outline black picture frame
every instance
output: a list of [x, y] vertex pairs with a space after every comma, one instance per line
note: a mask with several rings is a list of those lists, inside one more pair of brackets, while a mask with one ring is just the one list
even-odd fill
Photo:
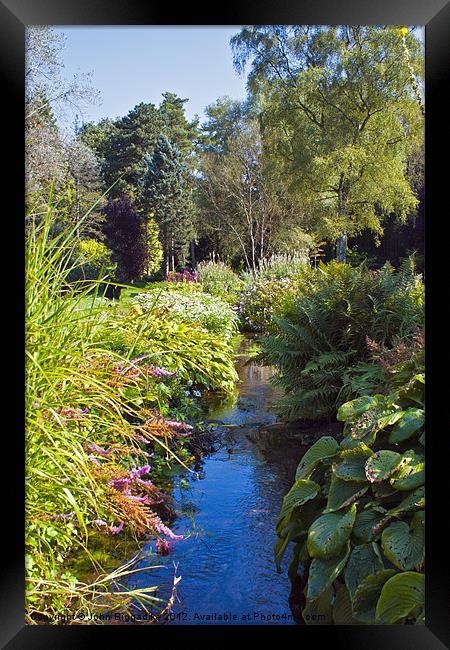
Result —
[[[29, 648], [79, 648], [105, 640], [105, 634], [110, 635], [117, 647], [130, 642], [130, 635], [143, 634], [147, 626], [25, 626], [24, 621], [24, 424], [23, 291], [24, 123], [24, 34], [26, 25], [150, 25], [335, 24], [404, 24], [425, 25], [426, 60], [426, 199], [427, 365], [442, 362], [438, 346], [446, 337], [439, 337], [439, 325], [446, 325], [437, 307], [430, 306], [442, 298], [436, 279], [442, 271], [435, 262], [434, 255], [445, 258], [449, 237], [443, 238], [442, 229], [445, 225], [443, 210], [447, 200], [448, 104], [443, 100], [450, 66], [450, 4], [444, 0], [280, 0], [251, 0], [242, 5], [232, 1], [221, 7], [219, 16], [213, 16], [207, 3], [184, 4], [178, 7], [135, 0], [30, 0], [0, 0], [0, 68], [3, 78], [3, 125], [11, 144], [6, 145], [7, 163], [2, 172], [4, 204], [9, 198], [10, 206], [4, 216], [12, 227], [12, 235], [3, 241], [4, 248], [14, 251], [13, 260], [7, 263], [8, 278], [14, 277], [12, 291], [17, 299], [13, 318], [8, 312], [6, 340], [3, 352], [3, 371], [9, 381], [9, 392], [3, 395], [4, 425], [2, 467], [9, 464], [14, 471], [7, 482], [3, 475], [2, 506], [2, 536], [6, 546], [0, 566], [0, 643], [9, 650]], [[437, 442], [446, 440], [446, 395], [439, 396], [439, 382], [436, 374], [427, 384], [429, 447], [427, 451], [427, 492], [430, 497], [427, 518], [426, 626], [329, 626], [323, 627], [263, 626], [264, 638], [291, 636], [296, 643], [324, 642], [324, 633], [333, 645], [367, 650], [378, 649], [436, 650], [450, 645], [447, 553], [449, 536], [445, 529], [446, 509], [439, 501], [440, 494], [446, 495], [448, 455]], [[236, 631], [241, 638], [254, 639], [255, 627], [219, 627], [222, 640], [234, 638]], [[150, 634], [171, 643], [184, 627], [150, 626]], [[217, 633], [217, 627], [195, 627], [184, 642], [196, 642], [205, 630]], [[432, 224], [439, 222], [440, 243]]]

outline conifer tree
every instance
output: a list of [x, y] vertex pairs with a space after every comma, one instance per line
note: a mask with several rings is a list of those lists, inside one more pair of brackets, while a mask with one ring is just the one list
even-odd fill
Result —
[[146, 158], [148, 169], [144, 179], [143, 196], [148, 209], [153, 212], [160, 231], [160, 237], [163, 248], [163, 256], [166, 272], [174, 270], [177, 264], [184, 264], [188, 252], [189, 244], [193, 236], [193, 205], [191, 197], [190, 182], [188, 167], [178, 147], [170, 142], [166, 136], [161, 134], [158, 139], [152, 156]]
[[115, 199], [109, 199], [105, 209], [106, 217], [104, 225], [105, 243], [112, 251], [112, 261], [117, 263], [117, 281], [122, 282], [128, 282], [141, 276], [145, 271], [147, 256], [144, 225], [140, 216], [127, 195], [122, 195]]

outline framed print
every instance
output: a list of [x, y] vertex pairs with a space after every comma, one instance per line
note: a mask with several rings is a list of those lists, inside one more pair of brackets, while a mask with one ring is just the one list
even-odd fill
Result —
[[13, 386], [3, 408], [12, 422], [5, 430], [4, 457], [15, 471], [4, 483], [4, 537], [7, 543], [2, 575], [1, 647], [78, 647], [96, 635], [113, 634], [117, 644], [146, 626], [161, 639], [205, 629], [246, 636], [256, 629], [311, 642], [326, 632], [346, 647], [444, 648], [449, 642], [445, 515], [446, 454], [443, 450], [441, 380], [424, 369], [443, 359], [445, 335], [439, 338], [440, 278], [446, 278], [444, 220], [446, 107], [443, 97], [449, 63], [450, 6], [444, 2], [332, 2], [229, 5], [215, 18], [204, 6], [169, 8], [132, 2], [56, 3], [4, 0], [0, 3], [5, 135], [11, 140], [5, 148], [5, 223], [14, 226], [3, 242], [16, 253], [4, 266], [5, 321], [13, 324], [7, 342], [4, 369]]

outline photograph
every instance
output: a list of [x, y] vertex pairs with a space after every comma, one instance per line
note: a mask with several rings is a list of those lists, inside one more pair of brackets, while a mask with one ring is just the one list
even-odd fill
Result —
[[257, 24], [251, 25], [25, 24], [25, 559], [25, 626], [299, 626], [425, 626], [425, 40], [425, 24]]

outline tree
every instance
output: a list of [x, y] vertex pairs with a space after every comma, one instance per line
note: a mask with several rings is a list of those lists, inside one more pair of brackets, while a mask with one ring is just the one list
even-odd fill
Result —
[[159, 108], [159, 113], [162, 119], [162, 125], [161, 132], [165, 134], [170, 141], [177, 146], [181, 153], [188, 159], [192, 154], [198, 135], [198, 117], [190, 123], [186, 118], [184, 108], [184, 104], [190, 100], [179, 98], [175, 93], [165, 92]]
[[[250, 60], [249, 88], [259, 99], [263, 132], [275, 146], [269, 153], [292, 181], [290, 190], [304, 201], [319, 233], [329, 239], [338, 239], [338, 260], [345, 260], [347, 237], [356, 235], [365, 228], [381, 233], [383, 215], [394, 213], [404, 220], [418, 203], [405, 175], [405, 161], [408, 155], [423, 139], [423, 118], [412, 83], [411, 72], [420, 80], [423, 70], [423, 51], [420, 43], [412, 32], [403, 37], [395, 27], [258, 26], [245, 28], [232, 39], [235, 66], [242, 73]], [[408, 63], [404, 54], [404, 41], [408, 49]]]
[[[233, 257], [237, 252], [244, 260], [249, 270], [256, 271], [261, 260], [282, 248], [293, 250], [301, 237], [303, 214], [286, 195], [282, 179], [274, 176], [266, 163], [258, 123], [245, 115], [238, 124], [233, 123], [234, 137], [223, 137], [222, 144], [207, 148], [203, 156], [199, 186], [203, 216], [201, 234], [215, 240], [215, 251]], [[227, 133], [219, 125], [214, 127], [214, 132]]]
[[84, 102], [98, 102], [100, 93], [91, 86], [90, 73], [75, 75], [69, 80], [64, 77], [62, 73], [64, 66], [61, 59], [61, 52], [65, 44], [65, 37], [48, 26], [27, 26], [25, 36], [26, 59], [25, 64], [25, 92], [26, 108], [25, 115], [27, 123], [38, 115], [46, 112], [51, 108], [62, 113], [68, 109], [72, 109], [77, 113], [81, 113]]
[[187, 255], [189, 244], [194, 234], [193, 223], [193, 206], [191, 198], [189, 170], [177, 146], [171, 143], [165, 135], [161, 134], [158, 139], [152, 156], [146, 158], [147, 170], [143, 184], [143, 198], [149, 210], [153, 212], [160, 231], [160, 236], [163, 250], [166, 273], [170, 270], [175, 270], [176, 263], [184, 263]]
[[124, 194], [117, 198], [110, 198], [105, 208], [106, 218], [104, 224], [105, 243], [112, 252], [112, 261], [117, 263], [117, 278], [119, 282], [128, 282], [139, 277], [144, 273], [147, 259], [147, 252], [144, 227], [141, 218], [133, 206], [129, 197]]

